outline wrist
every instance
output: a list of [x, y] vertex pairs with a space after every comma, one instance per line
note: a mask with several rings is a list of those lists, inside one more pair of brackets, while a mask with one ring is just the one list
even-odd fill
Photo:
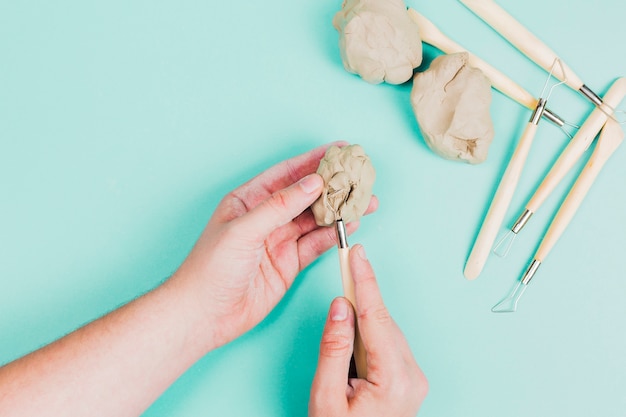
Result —
[[161, 290], [166, 291], [170, 299], [174, 300], [172, 307], [180, 317], [181, 325], [186, 328], [186, 339], [193, 349], [197, 351], [197, 356], [200, 357], [209, 352], [216, 349], [226, 343], [223, 336], [223, 325], [217, 318], [211, 307], [211, 302], [205, 297], [205, 293], [199, 290], [198, 286], [185, 269], [181, 268], [163, 284]]

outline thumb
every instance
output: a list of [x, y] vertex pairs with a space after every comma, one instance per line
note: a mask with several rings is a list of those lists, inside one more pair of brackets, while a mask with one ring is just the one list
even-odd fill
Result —
[[322, 337], [318, 365], [312, 386], [312, 401], [320, 401], [321, 403], [338, 405], [337, 401], [346, 401], [346, 390], [355, 334], [355, 320], [354, 313], [351, 303], [343, 297], [338, 297], [332, 302]]
[[317, 174], [312, 174], [303, 178], [296, 183], [284, 189], [279, 190], [251, 210], [244, 216], [241, 219], [247, 222], [247, 230], [251, 233], [253, 237], [263, 240], [274, 230], [290, 222], [312, 204], [319, 196], [323, 187], [324, 182], [321, 176]]

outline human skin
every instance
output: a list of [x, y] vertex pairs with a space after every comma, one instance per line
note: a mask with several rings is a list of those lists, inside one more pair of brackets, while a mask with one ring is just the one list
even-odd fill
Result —
[[[414, 359], [407, 341], [389, 313], [382, 299], [374, 273], [361, 245], [355, 245], [350, 251], [349, 261], [354, 281], [356, 304], [353, 309], [349, 301], [343, 298], [336, 298], [331, 305], [322, 337], [318, 366], [312, 386], [309, 407], [309, 417], [415, 417], [428, 391], [427, 380]], [[367, 355], [367, 379], [347, 378], [353, 347], [356, 321]]]
[[[238, 337], [262, 321], [286, 293], [299, 272], [337, 242], [333, 228], [317, 226], [308, 207], [321, 193], [323, 181], [315, 172], [327, 145], [274, 166], [230, 193], [221, 201], [193, 249], [173, 276], [153, 290], [45, 347], [0, 368], [0, 414], [4, 417], [29, 416], [138, 416], [150, 406], [173, 382], [202, 356]], [[373, 196], [368, 212], [376, 210], [379, 201]], [[349, 234], [359, 225], [355, 222], [347, 225]]]

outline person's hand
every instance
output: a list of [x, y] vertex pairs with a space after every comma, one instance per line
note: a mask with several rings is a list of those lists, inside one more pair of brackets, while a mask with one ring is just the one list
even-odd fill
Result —
[[355, 313], [349, 301], [341, 297], [334, 300], [331, 306], [322, 338], [318, 366], [312, 386], [309, 407], [309, 417], [415, 417], [428, 391], [427, 380], [417, 364], [401, 331], [391, 317], [382, 300], [374, 274], [361, 245], [355, 245], [350, 251], [350, 265], [355, 285], [356, 307], [356, 318], [367, 356], [367, 379], [348, 378], [355, 331]]
[[[192, 251], [173, 278], [175, 282], [188, 286], [189, 290], [197, 294], [197, 302], [203, 306], [207, 319], [212, 326], [214, 348], [239, 336], [259, 323], [272, 310], [292, 284], [297, 274], [320, 255], [336, 243], [335, 228], [317, 226], [309, 206], [318, 198], [323, 188], [323, 179], [315, 172], [325, 152], [327, 145], [278, 164], [230, 193], [222, 200]], [[376, 209], [378, 200], [374, 197], [370, 203], [367, 213]], [[349, 234], [357, 228], [358, 221], [347, 225]]]

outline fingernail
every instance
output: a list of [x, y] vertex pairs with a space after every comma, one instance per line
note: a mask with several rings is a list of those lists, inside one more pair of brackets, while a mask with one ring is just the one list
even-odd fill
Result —
[[347, 319], [348, 315], [348, 306], [346, 300], [337, 299], [331, 304], [330, 317], [332, 321], [343, 321]]
[[361, 259], [365, 261], [367, 260], [367, 257], [363, 246], [361, 245], [355, 245], [357, 246], [356, 250], [359, 257]]
[[318, 175], [312, 174], [301, 179], [299, 183], [303, 191], [307, 193], [313, 193], [313, 192], [318, 190], [320, 186], [320, 178]]

